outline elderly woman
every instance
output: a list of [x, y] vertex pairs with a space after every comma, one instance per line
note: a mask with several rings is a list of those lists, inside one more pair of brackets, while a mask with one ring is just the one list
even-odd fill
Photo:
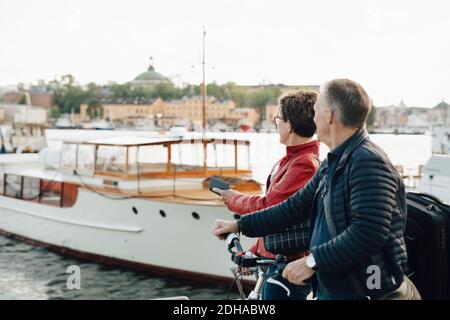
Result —
[[[300, 189], [314, 176], [319, 165], [319, 141], [311, 139], [316, 131], [316, 126], [313, 120], [314, 116], [314, 106], [317, 96], [315, 92], [296, 91], [284, 95], [279, 102], [280, 107], [278, 113], [274, 118], [280, 139], [280, 143], [286, 145], [286, 155], [276, 163], [267, 179], [265, 196], [248, 196], [234, 190], [215, 190], [221, 194], [221, 198], [227, 206], [229, 210], [240, 215], [251, 213], [274, 205], [283, 201]], [[280, 276], [275, 279], [286, 285], [291, 291], [291, 297], [287, 297], [286, 292], [280, 287], [274, 284], [266, 283], [263, 289], [263, 300], [290, 299], [305, 299], [311, 290], [310, 286], [296, 286]], [[267, 258], [274, 258], [280, 252], [268, 251], [265, 247], [263, 238], [258, 238], [255, 244], [248, 250], [256, 255]], [[297, 252], [287, 255], [288, 261], [292, 261], [308, 255], [305, 248]]]

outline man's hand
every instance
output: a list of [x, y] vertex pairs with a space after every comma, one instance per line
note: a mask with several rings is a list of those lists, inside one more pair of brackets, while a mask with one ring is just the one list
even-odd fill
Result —
[[223, 220], [217, 219], [219, 220], [216, 220], [212, 228], [212, 233], [220, 239], [225, 240], [224, 234], [232, 233], [236, 233], [239, 232], [239, 229], [237, 221], [231, 221]]
[[312, 277], [315, 273], [315, 271], [306, 265], [306, 257], [302, 258], [294, 261], [288, 264], [283, 271], [282, 276], [292, 283], [298, 285], [307, 285], [304, 281]]
[[213, 188], [213, 192], [214, 191], [220, 194], [221, 200], [225, 202], [226, 203], [229, 201], [232, 196], [237, 194], [241, 194], [241, 193], [235, 190], [230, 189], [228, 190], [224, 190], [217, 188]]

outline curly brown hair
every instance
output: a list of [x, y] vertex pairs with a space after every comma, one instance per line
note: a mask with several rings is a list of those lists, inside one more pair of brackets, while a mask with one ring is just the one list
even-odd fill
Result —
[[299, 90], [290, 92], [281, 97], [279, 101], [281, 115], [284, 121], [289, 121], [293, 130], [297, 135], [310, 138], [316, 133], [316, 125], [314, 121], [314, 107], [317, 97], [317, 93], [313, 91], [307, 91]]

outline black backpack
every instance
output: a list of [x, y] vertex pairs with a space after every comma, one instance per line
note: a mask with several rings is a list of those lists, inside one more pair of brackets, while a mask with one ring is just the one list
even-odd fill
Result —
[[405, 273], [412, 281], [419, 291], [423, 299], [450, 299], [450, 278], [449, 271], [450, 265], [449, 254], [448, 231], [450, 227], [450, 206], [444, 203], [432, 195], [412, 192], [406, 193], [407, 203], [407, 213], [408, 213], [405, 237], [408, 257], [408, 266]]

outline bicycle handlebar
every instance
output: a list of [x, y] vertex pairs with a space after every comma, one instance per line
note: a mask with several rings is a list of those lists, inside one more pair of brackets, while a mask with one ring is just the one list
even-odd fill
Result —
[[[231, 260], [238, 266], [242, 268], [250, 268], [266, 266], [273, 266], [275, 269], [259, 271], [260, 280], [258, 280], [254, 290], [250, 293], [249, 298], [251, 300], [257, 299], [260, 295], [259, 293], [262, 287], [262, 284], [265, 280], [281, 287], [287, 292], [287, 296], [290, 296], [290, 292], [289, 288], [279, 281], [274, 279], [276, 276], [280, 275], [286, 266], [287, 260], [285, 256], [278, 254], [275, 259], [271, 259], [263, 258], [248, 254], [244, 252], [240, 243], [238, 234], [234, 233], [222, 235], [226, 238], [228, 251], [231, 253]], [[241, 289], [241, 295], [243, 295], [242, 288]]]
[[[287, 263], [286, 257], [282, 255], [277, 255], [275, 259], [269, 259], [252, 256], [245, 255], [245, 254], [240, 243], [238, 234], [234, 233], [223, 235], [226, 236], [228, 250], [232, 255], [231, 260], [237, 265], [241, 267], [249, 268], [259, 266], [276, 266], [278, 270], [283, 270]], [[236, 248], [236, 251], [233, 251], [233, 248]]]
[[233, 253], [232, 249], [235, 248], [236, 248], [238, 252], [244, 252], [240, 243], [238, 234], [234, 233], [230, 233], [224, 235], [226, 238], [228, 250], [231, 253]]

